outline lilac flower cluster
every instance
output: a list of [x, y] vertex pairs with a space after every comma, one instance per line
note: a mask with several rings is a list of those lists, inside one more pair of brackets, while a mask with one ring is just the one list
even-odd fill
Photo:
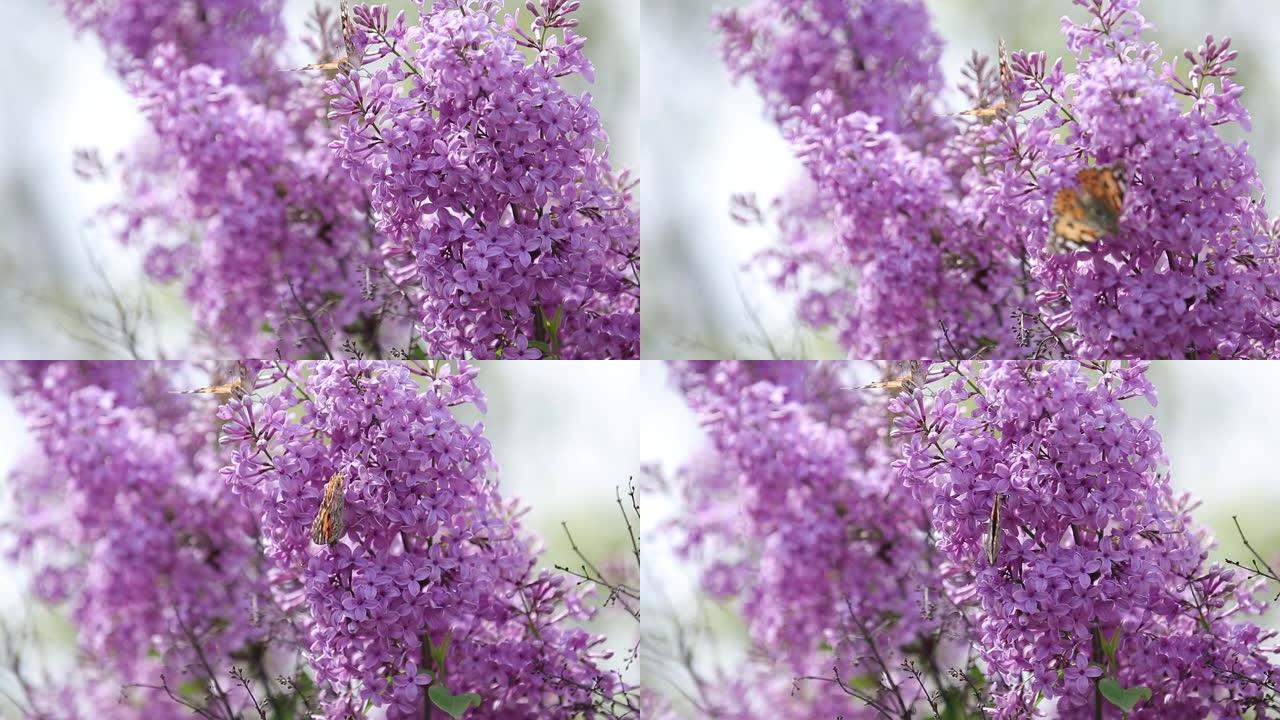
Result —
[[918, 0], [873, 3], [844, 0], [776, 0], [723, 11], [714, 20], [722, 35], [724, 59], [735, 77], [752, 79], [776, 121], [785, 122], [795, 108], [806, 107], [823, 95], [840, 105], [841, 114], [858, 111], [883, 118], [893, 129], [904, 129], [912, 124], [911, 109], [926, 110], [920, 103], [943, 85], [938, 63], [943, 42], [931, 29], [927, 12]]
[[[1063, 31], [1077, 67], [1070, 73], [1038, 52], [1000, 52], [994, 61], [975, 54], [962, 87], [973, 109], [951, 116], [940, 108], [939, 42], [919, 0], [759, 0], [718, 16], [726, 63], [735, 74], [753, 79], [806, 169], [806, 176], [774, 205], [783, 247], [767, 255], [778, 283], [801, 289], [801, 317], [812, 326], [834, 326], [850, 355], [864, 357], [966, 356], [981, 349], [1003, 358], [1094, 357], [1271, 357], [1279, 354], [1280, 280], [1275, 250], [1280, 223], [1267, 217], [1257, 171], [1244, 143], [1229, 143], [1220, 132], [1225, 125], [1250, 126], [1230, 64], [1237, 54], [1211, 37], [1184, 58], [1191, 64], [1185, 76], [1140, 34], [1148, 25], [1138, 11], [1138, 0], [1075, 0], [1087, 13], [1086, 23], [1063, 19]], [[1116, 178], [1110, 187], [1085, 182], [1093, 171]]]
[[[429, 345], [453, 357], [465, 351], [501, 357], [638, 357], [639, 218], [631, 208], [631, 182], [610, 168], [606, 136], [589, 94], [574, 96], [562, 84], [567, 77], [592, 78], [592, 66], [583, 53], [586, 39], [574, 33], [577, 0], [544, 0], [526, 5], [534, 15], [530, 32], [519, 27], [498, 0], [428, 3], [420, 2], [420, 22], [410, 27], [403, 13], [391, 20], [385, 8], [356, 9], [354, 52], [369, 71], [341, 75], [329, 85], [336, 98], [331, 116], [343, 124], [336, 144], [338, 159], [369, 192], [401, 277], [426, 289], [418, 308]], [[390, 55], [390, 64], [373, 64]]]
[[499, 494], [490, 449], [481, 425], [463, 425], [452, 413], [462, 405], [485, 409], [474, 368], [363, 362], [272, 364], [245, 361], [194, 395], [181, 380], [192, 368], [174, 363], [24, 363], [6, 367], [6, 376], [35, 443], [12, 477], [14, 518], [0, 533], [11, 558], [33, 569], [37, 598], [67, 607], [80, 644], [76, 672], [27, 698], [30, 716], [132, 720], [199, 716], [219, 720], [247, 717], [420, 718], [461, 702], [468, 718], [496, 719], [628, 717], [635, 691], [605, 661], [604, 639], [579, 627], [596, 612], [588, 591], [561, 572], [538, 568], [539, 547], [519, 522], [524, 508]]
[[261, 38], [278, 36], [281, 32], [282, 0], [176, 0], [164, 3], [147, 0], [65, 0], [61, 4], [76, 29], [93, 31], [101, 37], [111, 58], [122, 70], [145, 59], [158, 47], [170, 43], [184, 56], [189, 64], [201, 64], [236, 72]]
[[[714, 678], [690, 663], [692, 700], [701, 714], [718, 717], [1041, 717], [1171, 718], [1238, 717], [1279, 708], [1276, 633], [1249, 621], [1268, 607], [1260, 584], [1206, 560], [1211, 539], [1192, 518], [1193, 502], [1173, 492], [1153, 419], [1136, 417], [1127, 408], [1141, 398], [1156, 399], [1144, 365], [1089, 365], [1058, 361], [1012, 361], [912, 368], [873, 385], [859, 385], [850, 366], [801, 363], [692, 363], [676, 366], [675, 379], [709, 436], [706, 451], [683, 469], [676, 484], [686, 507], [671, 528], [709, 596], [732, 604], [746, 624], [750, 649], [743, 665]], [[677, 716], [658, 696], [649, 701], [659, 717]]]
[[[152, 126], [151, 146], [134, 158], [126, 178], [133, 206], [125, 210], [127, 239], [154, 232], [166, 235], [198, 222], [203, 231], [198, 242], [183, 240], [173, 247], [158, 243], [149, 252], [145, 267], [155, 279], [183, 279], [198, 322], [214, 338], [234, 338], [233, 352], [253, 356], [268, 355], [283, 343], [287, 355], [331, 356], [337, 338], [355, 339], [358, 347], [377, 354], [393, 342], [409, 343], [409, 328], [393, 319], [401, 293], [370, 276], [378, 262], [372, 233], [358, 214], [363, 199], [359, 189], [335, 180], [342, 173], [326, 149], [328, 135], [315, 120], [324, 102], [313, 85], [282, 73], [258, 88], [227, 82], [224, 72], [204, 64], [188, 66], [167, 46], [155, 52], [148, 71], [133, 78], [132, 85]], [[178, 205], [172, 203], [174, 185], [182, 189]]]
[[43, 602], [67, 603], [82, 655], [92, 661], [47, 694], [30, 699], [47, 718], [190, 718], [190, 713], [164, 694], [160, 686], [220, 694], [229, 710], [215, 717], [230, 717], [231, 710], [246, 707], [243, 695], [224, 691], [230, 684], [227, 657], [248, 651], [274, 632], [287, 636], [288, 629], [268, 612], [266, 585], [253, 539], [255, 518], [211, 479], [221, 464], [209, 406], [169, 393], [170, 366], [129, 363], [34, 363], [6, 367], [6, 376], [35, 443], [13, 474], [13, 526], [5, 528], [12, 559], [35, 567], [34, 590]]
[[[351, 361], [277, 369], [258, 380], [283, 384], [277, 393], [241, 396], [222, 407], [223, 443], [234, 449], [231, 464], [222, 472], [229, 487], [247, 505], [258, 509], [275, 598], [286, 611], [303, 613], [309, 645], [308, 657], [325, 692], [330, 718], [363, 717], [366, 706], [385, 707], [388, 718], [421, 718], [429, 686], [440, 686], [457, 695], [476, 693], [480, 699], [477, 718], [569, 718], [592, 715], [598, 702], [626, 689], [616, 673], [600, 667], [602, 639], [570, 625], [593, 612], [563, 577], [536, 570], [534, 544], [518, 523], [519, 508], [498, 495], [489, 445], [479, 425], [465, 426], [451, 412], [460, 405], [484, 406], [473, 368], [441, 366], [417, 373], [407, 365]], [[312, 525], [322, 511], [343, 518], [329, 545], [315, 546]], [[340, 478], [336, 507], [324, 498], [334, 477]]]
[[239, 355], [330, 355], [334, 344], [350, 339], [362, 350], [380, 353], [393, 342], [409, 343], [409, 328], [389, 321], [400, 293], [378, 282], [376, 240], [361, 217], [363, 199], [358, 189], [333, 179], [341, 174], [327, 149], [328, 133], [320, 122], [326, 101], [315, 80], [281, 70], [271, 50], [284, 40], [280, 3], [127, 1], [64, 5], [76, 24], [99, 35], [148, 119], [150, 132], [119, 162], [126, 199], [105, 214], [122, 242], [146, 246], [145, 270], [156, 281], [182, 281], [198, 325], [220, 350]]
[[[339, 349], [362, 354], [449, 357], [638, 357], [638, 216], [632, 208], [631, 182], [609, 166], [606, 137], [589, 94], [572, 95], [561, 84], [570, 75], [592, 76], [581, 38], [572, 32], [579, 3], [553, 0], [531, 4], [532, 30], [527, 32], [495, 2], [440, 3], [422, 8], [420, 24], [410, 27], [402, 15], [389, 27], [387, 8], [360, 6], [341, 18], [317, 10], [316, 70], [288, 72], [280, 0], [258, 4], [234, 0], [99, 0], [62, 3], [74, 23], [99, 35], [149, 122], [149, 132], [119, 163], [127, 198], [107, 215], [122, 241], [147, 247], [146, 270], [155, 280], [183, 282], [200, 328], [219, 350], [242, 356], [333, 357]], [[411, 94], [401, 97], [393, 83], [411, 73], [418, 79]], [[388, 53], [397, 61], [379, 68]]]
[[[722, 680], [700, 710], [704, 715], [725, 718], [865, 717], [851, 709], [850, 687], [870, 705], [899, 701], [911, 706], [922, 699], [920, 687], [888, 688], [879, 679], [909, 656], [931, 665], [943, 653], [941, 631], [951, 613], [928, 599], [941, 597], [928, 561], [923, 522], [926, 512], [914, 497], [897, 489], [883, 398], [848, 391], [852, 375], [840, 367], [777, 362], [773, 363], [691, 363], [677, 368], [676, 379], [711, 441], [707, 453], [684, 470], [680, 480], [687, 512], [677, 524], [686, 558], [701, 558], [703, 587], [713, 598], [737, 600], [747, 625], [753, 654], [765, 658]], [[793, 689], [794, 677], [813, 680]]]
[[[904, 440], [899, 479], [929, 510], [950, 593], [957, 604], [974, 604], [978, 644], [992, 681], [997, 718], [1027, 717], [1042, 698], [1057, 699], [1057, 712], [1064, 717], [1088, 716], [1102, 700], [1100, 685], [1109, 678], [1125, 688], [1146, 687], [1151, 696], [1128, 715], [1134, 718], [1233, 717], [1264, 705], [1280, 673], [1274, 662], [1274, 633], [1239, 618], [1263, 610], [1258, 585], [1242, 581], [1231, 570], [1207, 565], [1208, 534], [1191, 520], [1191, 499], [1173, 494], [1153, 417], [1141, 419], [1127, 412], [1124, 401], [1144, 397], [1154, 404], [1155, 394], [1142, 365], [1100, 365], [1094, 378], [1075, 363], [1001, 363], [956, 369], [933, 397], [919, 391], [896, 402], [897, 434]], [[1106, 717], [1121, 717], [1121, 711], [1107, 703]]]

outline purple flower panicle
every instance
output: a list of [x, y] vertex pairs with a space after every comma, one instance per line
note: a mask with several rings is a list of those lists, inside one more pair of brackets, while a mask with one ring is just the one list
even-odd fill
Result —
[[148, 121], [148, 133], [116, 165], [125, 189], [124, 200], [104, 215], [119, 240], [146, 248], [145, 269], [154, 280], [182, 283], [199, 327], [218, 350], [234, 356], [334, 357], [339, 351], [376, 356], [479, 358], [635, 358], [639, 352], [639, 230], [629, 174], [611, 168], [608, 139], [589, 93], [570, 93], [565, 83], [594, 76], [575, 20], [579, 2], [540, 0], [514, 16], [493, 0], [420, 4], [416, 23], [400, 14], [391, 22], [386, 6], [357, 5], [343, 18], [318, 9], [312, 48], [319, 57], [304, 69], [285, 55], [281, 2], [247, 3], [242, 0], [98, 0], [62, 3], [73, 23], [99, 36]]
[[[1280, 274], [1275, 247], [1280, 234], [1263, 206], [1261, 181], [1246, 144], [1225, 139], [1223, 127], [1250, 127], [1232, 65], [1231, 41], [1208, 37], [1198, 49], [1184, 54], [1189, 70], [1161, 60], [1161, 49], [1140, 36], [1149, 26], [1134, 0], [1076, 0], [1087, 20], [1061, 22], [1076, 68], [1070, 72], [1041, 52], [1004, 52], [991, 59], [974, 54], [961, 87], [970, 108], [958, 114], [942, 107], [939, 43], [918, 0], [762, 0], [717, 15], [726, 63], [735, 76], [751, 78], [807, 171], [793, 190], [777, 200], [773, 213], [783, 244], [761, 258], [779, 285], [800, 289], [800, 317], [815, 327], [832, 327], [852, 357], [967, 357], [979, 351], [996, 358], [1210, 358], [1273, 357], [1280, 353]], [[1093, 173], [1115, 179], [1106, 186], [1088, 180]]]

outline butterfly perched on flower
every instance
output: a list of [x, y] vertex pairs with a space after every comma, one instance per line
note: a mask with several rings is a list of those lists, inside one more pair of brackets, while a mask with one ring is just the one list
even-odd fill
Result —
[[226, 381], [203, 387], [182, 391], [170, 391], [174, 394], [196, 394], [226, 396], [237, 396], [246, 394], [249, 371], [245, 363], [237, 361], [235, 365], [234, 376]]
[[344, 515], [345, 505], [345, 472], [340, 470], [332, 475], [325, 485], [322, 501], [311, 528], [311, 540], [316, 544], [327, 545], [335, 543], [345, 531]]
[[994, 498], [986, 542], [986, 548], [989, 564], [996, 565], [1002, 543], [1002, 528], [1004, 496], [997, 494]]
[[344, 54], [340, 57], [328, 61], [310, 64], [297, 68], [298, 71], [310, 71], [317, 70], [329, 73], [339, 73], [348, 72], [352, 69], [358, 59], [354, 39], [356, 31], [349, 12], [347, 0], [342, 0], [340, 7], [340, 15], [341, 31], [344, 48]]
[[996, 119], [1014, 114], [1018, 111], [1020, 103], [1020, 97], [1015, 97], [1013, 90], [1013, 77], [1008, 52], [1003, 38], [999, 40], [998, 53], [998, 71], [1000, 96], [991, 100], [987, 104], [978, 106], [964, 111], [952, 114], [952, 118], [968, 116], [976, 118], [987, 124]]
[[884, 380], [857, 387], [857, 389], [882, 389], [894, 394], [912, 390], [925, 384], [928, 369], [920, 361], [908, 361], [903, 363], [892, 363], [888, 369], [888, 377]]
[[198, 388], [186, 391], [172, 391], [176, 394], [201, 394], [224, 395], [233, 395], [242, 389], [242, 382], [238, 377], [227, 383]]
[[1117, 163], [1107, 166], [1085, 168], [1076, 173], [1077, 186], [1063, 188], [1054, 196], [1051, 247], [1054, 251], [1082, 248], [1097, 242], [1104, 236], [1117, 230], [1127, 188], [1127, 178], [1123, 165]]

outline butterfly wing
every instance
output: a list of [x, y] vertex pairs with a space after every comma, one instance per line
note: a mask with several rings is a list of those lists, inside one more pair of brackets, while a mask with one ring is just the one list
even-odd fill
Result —
[[325, 485], [324, 492], [320, 507], [311, 527], [311, 538], [314, 543], [322, 545], [334, 544], [345, 531], [344, 513], [345, 509], [345, 474], [340, 470], [332, 476]]
[[1084, 169], [1078, 175], [1081, 187], [1093, 213], [1110, 219], [1114, 222], [1119, 216], [1122, 210], [1126, 188], [1122, 166], [1117, 164], [1111, 166]]
[[1055, 195], [1053, 206], [1053, 232], [1055, 248], [1079, 248], [1096, 242], [1102, 234], [1099, 229], [1090, 222], [1077, 188], [1064, 188]]
[[241, 391], [243, 387], [243, 377], [237, 377], [230, 382], [222, 384], [198, 388], [186, 391], [174, 391], [178, 394], [196, 394], [225, 395], [227, 396], [234, 395]]
[[340, 60], [330, 62], [310, 64], [296, 69], [300, 71], [315, 71], [336, 72], [340, 70], [345, 63], [345, 58]]
[[[892, 394], [907, 390], [912, 390], [924, 384], [926, 372], [924, 365], [918, 361], [907, 361], [907, 362], [891, 366], [891, 376], [885, 380], [872, 383], [858, 387], [858, 389], [886, 389]], [[892, 371], [895, 366], [898, 372]]]
[[350, 62], [354, 61], [356, 56], [355, 39], [356, 30], [349, 11], [347, 0], [342, 0], [340, 7], [342, 37], [346, 54], [346, 60]]
[[996, 494], [993, 503], [986, 546], [989, 563], [995, 566], [1002, 543], [1002, 534], [1001, 530], [1004, 496]]
[[1004, 39], [1000, 38], [998, 46], [998, 58], [999, 78], [1003, 92], [1007, 101], [1012, 99], [1013, 72], [1012, 72], [1007, 49]]
[[1005, 113], [1008, 105], [1005, 100], [1000, 99], [987, 106], [973, 108], [954, 114], [954, 116], [972, 116], [981, 119], [986, 120], [995, 118]]
[[1098, 242], [1102, 236], [1115, 232], [1123, 206], [1126, 188], [1124, 167], [1118, 163], [1110, 166], [1084, 168], [1077, 173], [1076, 178], [1079, 186], [1060, 189], [1055, 196], [1053, 206], [1053, 249], [1080, 248]]

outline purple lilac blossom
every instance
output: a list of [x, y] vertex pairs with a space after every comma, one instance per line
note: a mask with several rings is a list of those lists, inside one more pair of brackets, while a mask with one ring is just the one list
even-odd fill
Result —
[[[976, 629], [973, 639], [985, 663], [998, 718], [1026, 717], [1040, 699], [1055, 700], [1058, 717], [1094, 717], [1100, 679], [1111, 678], [1125, 687], [1146, 687], [1152, 695], [1127, 716], [1133, 718], [1237, 717], [1268, 702], [1266, 687], [1277, 681], [1275, 631], [1264, 630], [1246, 619], [1266, 608], [1260, 585], [1207, 560], [1210, 536], [1190, 515], [1195, 503], [1173, 491], [1154, 417], [1135, 417], [1126, 407], [1142, 397], [1154, 405], [1156, 398], [1144, 364], [1099, 366], [1089, 373], [1077, 363], [995, 362], [952, 369], [935, 393], [919, 390], [894, 401], [903, 456], [896, 464], [903, 487], [928, 508], [948, 591], [957, 605], [968, 607]], [[1121, 709], [1104, 702], [1103, 717], [1121, 718]], [[1002, 503], [993, 538], [993, 505]]]
[[[676, 380], [711, 441], [706, 453], [683, 470], [679, 480], [689, 512], [673, 528], [682, 535], [681, 552], [702, 566], [702, 586], [711, 598], [736, 601], [746, 622], [753, 661], [724, 679], [702, 710], [724, 718], [878, 717], [869, 707], [858, 708], [832, 674], [861, 687], [875, 701], [888, 702], [892, 692], [877, 683], [882, 674], [898, 675], [898, 666], [909, 656], [928, 664], [946, 664], [955, 651], [941, 636], [954, 614], [929, 600], [942, 597], [928, 560], [921, 504], [897, 487], [883, 398], [848, 390], [853, 377], [838, 366], [797, 362], [745, 363], [687, 363], [677, 367]], [[919, 688], [905, 687], [906, 703], [920, 701]]]
[[[638, 223], [628, 175], [609, 166], [608, 142], [589, 94], [574, 95], [561, 84], [572, 76], [593, 79], [582, 36], [573, 33], [578, 2], [543, 0], [528, 5], [532, 31], [493, 1], [422, 6], [418, 24], [401, 17], [388, 29], [386, 7], [357, 5], [351, 12], [358, 29], [322, 13], [314, 49], [322, 63], [341, 54], [348, 41], [359, 49], [331, 71], [297, 71], [283, 52], [282, 3], [235, 0], [63, 0], [72, 23], [99, 36], [149, 122], [149, 132], [117, 163], [126, 198], [104, 215], [121, 241], [146, 248], [145, 269], [154, 280], [182, 283], [199, 328], [217, 350], [240, 356], [333, 357], [339, 350], [376, 356], [621, 358], [638, 356]], [[352, 117], [344, 92], [372, 85], [391, 91], [385, 80], [409, 67], [424, 80], [396, 102], [380, 95], [367, 117]], [[383, 42], [401, 43], [405, 64], [377, 62], [391, 51]], [[395, 145], [367, 146], [353, 137], [384, 132]], [[475, 41], [475, 54], [456, 55], [449, 43]]]
[[[32, 363], [5, 367], [8, 382], [35, 443], [12, 475], [14, 522], [7, 530], [10, 558], [34, 566], [33, 591], [42, 602], [67, 605], [81, 655], [92, 660], [58, 687], [30, 699], [46, 717], [130, 719], [191, 717], [161, 691], [162, 677], [169, 687], [230, 685], [227, 657], [255, 646], [271, 634], [288, 635], [288, 625], [267, 610], [267, 591], [253, 537], [256, 527], [253, 515], [213, 479], [221, 462], [210, 406], [170, 393], [169, 374], [178, 366], [135, 363]], [[232, 693], [228, 705], [243, 710], [246, 698]]]
[[[725, 61], [735, 76], [752, 79], [807, 172], [773, 207], [782, 245], [760, 258], [780, 286], [798, 287], [801, 319], [816, 327], [832, 327], [852, 357], [941, 357], [985, 352], [992, 357], [1270, 358], [1280, 354], [1280, 275], [1276, 259], [1277, 223], [1266, 214], [1258, 172], [1244, 142], [1229, 142], [1220, 132], [1225, 125], [1250, 126], [1233, 79], [1231, 41], [1209, 39], [1186, 55], [1188, 71], [1161, 60], [1161, 48], [1140, 38], [1147, 25], [1135, 0], [1076, 0], [1088, 19], [1061, 23], [1076, 70], [1048, 63], [1043, 52], [1016, 52], [995, 60], [975, 56], [961, 88], [978, 114], [949, 114], [941, 104], [940, 43], [919, 0], [758, 0], [717, 16]], [[1114, 167], [1127, 188], [1115, 229], [1083, 247], [1062, 247], [1052, 235], [1054, 199], [1060, 189], [1078, 189], [1077, 173], [1088, 167]]]
[[340, 161], [370, 194], [380, 230], [389, 238], [387, 251], [405, 279], [426, 290], [418, 307], [430, 346], [451, 357], [466, 351], [514, 359], [551, 353], [566, 358], [636, 356], [638, 352], [638, 215], [631, 210], [630, 179], [609, 166], [608, 140], [589, 94], [575, 95], [563, 87], [565, 78], [593, 78], [593, 67], [584, 55], [585, 39], [574, 32], [577, 2], [554, 0], [529, 5], [535, 15], [530, 33], [519, 28], [497, 0], [469, 0], [455, 3], [420, 3], [420, 22], [410, 25], [402, 12], [390, 19], [385, 7], [355, 10], [356, 49], [366, 70], [338, 76], [328, 87], [336, 97], [330, 116], [343, 124], [334, 146]]
[[279, 38], [282, 34], [281, 13], [283, 0], [171, 0], [167, 2], [152, 0], [59, 0], [72, 23], [80, 31], [90, 30], [100, 37], [113, 62], [122, 70], [135, 66], [162, 45], [170, 44], [186, 58], [187, 64], [203, 64], [237, 73], [245, 58], [256, 50], [260, 38]]
[[[12, 476], [14, 517], [0, 535], [9, 557], [32, 568], [36, 598], [67, 607], [79, 649], [75, 672], [28, 698], [39, 717], [167, 720], [193, 716], [230, 720], [272, 710], [268, 695], [310, 703], [327, 718], [422, 718], [431, 684], [481, 697], [469, 719], [612, 718], [611, 698], [634, 692], [606, 662], [603, 638], [578, 627], [596, 611], [588, 590], [538, 565], [540, 547], [520, 522], [524, 507], [500, 495], [483, 426], [462, 424], [452, 412], [463, 406], [485, 409], [472, 367], [439, 364], [417, 371], [393, 362], [274, 363], [235, 363], [240, 385], [229, 397], [191, 394], [179, 378], [194, 373], [184, 364], [36, 362], [7, 365], [6, 377], [34, 441]], [[341, 470], [344, 529], [328, 546], [312, 543], [311, 530], [325, 481]], [[308, 677], [302, 697], [273, 677]], [[218, 387], [234, 376], [219, 370]]]
[[[368, 704], [386, 708], [387, 718], [421, 718], [428, 684], [444, 684], [453, 694], [477, 693], [482, 701], [474, 716], [494, 719], [595, 717], [596, 701], [626, 690], [618, 674], [603, 667], [602, 638], [571, 626], [593, 614], [582, 593], [551, 572], [537, 570], [535, 541], [519, 526], [520, 506], [499, 496], [489, 444], [480, 425], [463, 425], [452, 410], [465, 405], [485, 408], [473, 368], [443, 366], [419, 376], [407, 365], [350, 361], [320, 363], [270, 377], [284, 382], [278, 392], [236, 399], [222, 407], [223, 441], [234, 453], [223, 475], [232, 492], [259, 511], [275, 597], [285, 609], [303, 611], [309, 643], [307, 653], [335, 720]], [[332, 545], [316, 546], [310, 536], [325, 484], [336, 472], [345, 475], [345, 533]]]
[[[697, 567], [705, 594], [738, 610], [747, 628], [747, 660], [737, 666], [699, 677], [691, 697], [702, 714], [733, 718], [891, 717], [1122, 718], [1098, 690], [1103, 679], [1151, 692], [1128, 717], [1182, 720], [1240, 716], [1255, 708], [1276, 708], [1277, 634], [1251, 621], [1269, 606], [1261, 582], [1207, 561], [1212, 538], [1191, 516], [1195, 502], [1174, 492], [1154, 420], [1131, 412], [1136, 402], [1157, 400], [1144, 365], [1027, 361], [933, 365], [878, 387], [859, 385], [858, 373], [845, 364], [693, 362], [674, 365], [674, 378], [710, 442], [676, 477], [685, 511], [665, 530], [678, 534], [677, 548]], [[673, 706], [650, 698], [658, 717], [676, 717]]]
[[[357, 187], [334, 180], [341, 172], [327, 150], [328, 134], [315, 120], [324, 101], [314, 84], [272, 69], [267, 82], [254, 85], [227, 83], [226, 74], [207, 65], [186, 66], [168, 45], [154, 52], [147, 72], [132, 77], [131, 85], [151, 123], [153, 148], [139, 151], [127, 178], [133, 206], [126, 211], [125, 233], [168, 233], [193, 221], [204, 229], [199, 242], [184, 240], [174, 247], [156, 240], [145, 264], [156, 278], [182, 276], [199, 325], [216, 338], [235, 338], [237, 353], [263, 357], [281, 346], [285, 355], [332, 355], [332, 341], [347, 332], [360, 337], [360, 346], [379, 353], [391, 341], [395, 323], [376, 321], [394, 307], [396, 292], [373, 282], [368, 274], [379, 262], [367, 224], [357, 213], [364, 198]], [[174, 187], [181, 188], [180, 203], [172, 203]]]

